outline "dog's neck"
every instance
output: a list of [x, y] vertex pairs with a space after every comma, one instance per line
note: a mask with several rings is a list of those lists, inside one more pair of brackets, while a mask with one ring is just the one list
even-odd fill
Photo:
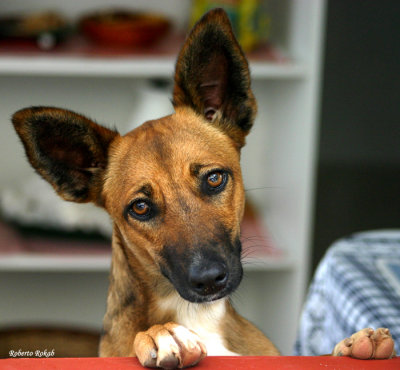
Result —
[[186, 327], [191, 328], [199, 326], [199, 322], [203, 326], [207, 322], [210, 329], [214, 329], [215, 332], [219, 323], [226, 313], [226, 298], [221, 299], [213, 302], [201, 303], [192, 303], [180, 297], [177, 292], [173, 292], [173, 293], [156, 301], [156, 308], [161, 312], [174, 312], [175, 316], [175, 322]]

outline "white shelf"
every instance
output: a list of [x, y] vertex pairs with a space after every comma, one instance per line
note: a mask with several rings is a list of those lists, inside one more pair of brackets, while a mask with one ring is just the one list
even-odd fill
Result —
[[71, 57], [14, 57], [2, 56], [0, 59], [0, 74], [5, 75], [12, 75], [27, 76], [31, 75], [44, 76], [71, 76], [94, 77], [170, 77], [173, 75], [174, 59], [170, 58], [121, 58], [93, 58]]
[[[130, 77], [159, 78], [170, 78], [173, 76], [175, 61], [175, 57], [158, 57], [110, 58], [94, 57], [95, 58], [77, 57], [37, 56], [33, 57], [11, 56], [0, 56], [0, 75], [37, 76], [66, 76], [99, 77], [117, 77], [125, 78]], [[257, 79], [278, 78], [287, 79], [296, 78], [304, 78], [307, 74], [307, 70], [303, 65], [295, 63], [280, 63], [257, 61], [250, 61], [251, 74], [253, 78]]]
[[42, 254], [44, 255], [25, 253], [6, 255], [0, 256], [0, 272], [66, 272], [105, 272], [110, 270], [111, 259], [109, 255], [100, 256], [85, 255], [73, 256], [63, 255], [59, 256]]

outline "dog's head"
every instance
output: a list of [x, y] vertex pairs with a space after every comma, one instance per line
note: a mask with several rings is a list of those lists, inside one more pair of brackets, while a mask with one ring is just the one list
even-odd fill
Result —
[[226, 296], [238, 286], [242, 277], [240, 233], [239, 225], [243, 214], [244, 194], [239, 161], [241, 148], [252, 125], [256, 110], [255, 100], [251, 91], [248, 64], [233, 34], [228, 18], [222, 10], [215, 10], [206, 14], [196, 25], [187, 38], [177, 60], [173, 98], [175, 113], [163, 118], [147, 122], [124, 136], [101, 126], [81, 115], [61, 109], [48, 107], [33, 107], [16, 112], [12, 120], [25, 148], [29, 161], [42, 177], [48, 181], [63, 199], [78, 202], [92, 202], [105, 208], [113, 219], [115, 228], [124, 245], [146, 271], [177, 290], [182, 297], [192, 302], [210, 301]]

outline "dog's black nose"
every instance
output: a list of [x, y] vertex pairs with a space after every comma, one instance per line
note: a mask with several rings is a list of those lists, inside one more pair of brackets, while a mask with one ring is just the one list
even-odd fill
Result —
[[223, 289], [226, 285], [228, 280], [228, 274], [226, 270], [226, 266], [224, 264], [215, 262], [210, 262], [212, 263], [197, 265], [197, 264], [190, 266], [189, 271], [189, 283], [193, 290], [202, 295], [209, 295], [214, 294], [218, 292]]

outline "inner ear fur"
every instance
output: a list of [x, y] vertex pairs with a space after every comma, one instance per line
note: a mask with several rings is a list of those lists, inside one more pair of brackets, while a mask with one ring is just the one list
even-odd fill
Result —
[[20, 110], [13, 115], [12, 122], [23, 144], [29, 161], [39, 174], [52, 185], [59, 195], [66, 200], [78, 202], [87, 202], [91, 201], [102, 206], [101, 193], [103, 173], [107, 165], [109, 145], [118, 133], [102, 126], [79, 114], [67, 110], [50, 107], [31, 107]]
[[174, 107], [189, 106], [206, 119], [223, 129], [228, 135], [232, 137], [239, 147], [244, 146], [244, 139], [252, 126], [257, 109], [255, 99], [251, 89], [251, 82], [248, 63], [242, 50], [235, 37], [229, 20], [224, 10], [217, 8], [205, 14], [196, 24], [188, 36], [177, 60], [175, 75], [175, 83], [173, 97]]

